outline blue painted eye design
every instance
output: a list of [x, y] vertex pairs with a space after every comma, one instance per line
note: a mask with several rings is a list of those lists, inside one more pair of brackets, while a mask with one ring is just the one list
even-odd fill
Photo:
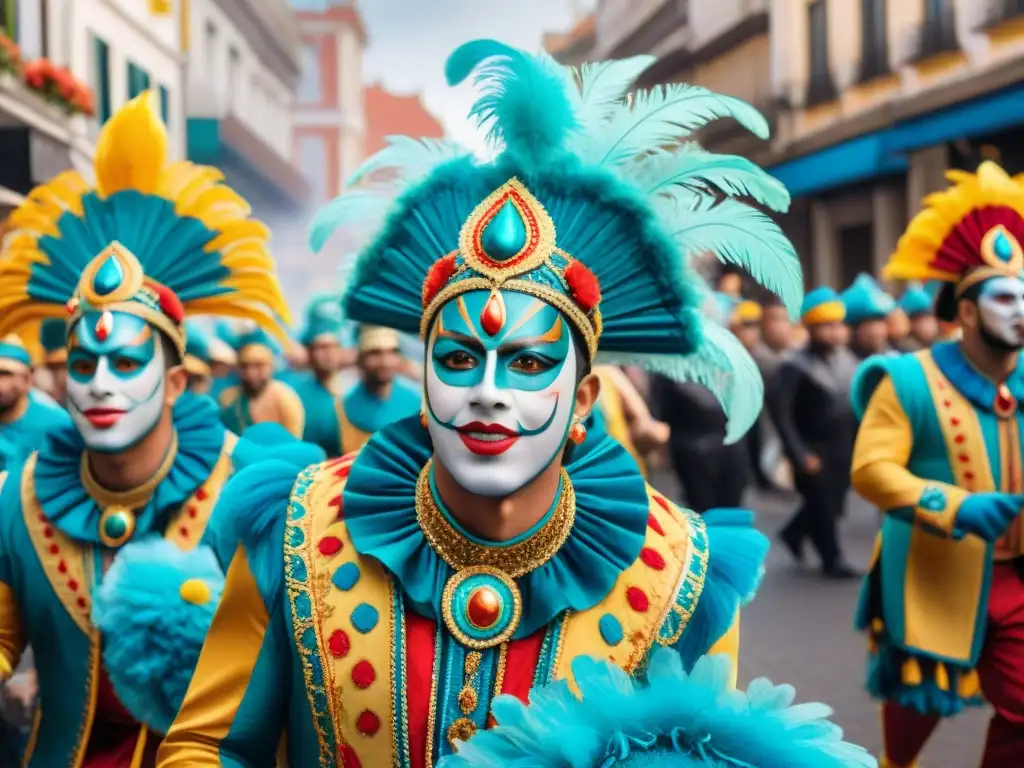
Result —
[[94, 375], [97, 368], [97, 364], [95, 360], [84, 358], [78, 358], [73, 361], [70, 366], [71, 373], [81, 377], [90, 377]]
[[471, 370], [477, 366], [478, 362], [475, 357], [467, 352], [460, 350], [455, 350], [439, 357], [438, 360], [444, 367], [450, 370], [462, 371]]
[[556, 363], [547, 358], [534, 354], [523, 354], [514, 359], [509, 367], [516, 372], [529, 375], [536, 375], [551, 369]]
[[139, 361], [126, 357], [119, 357], [114, 360], [114, 368], [118, 373], [125, 374], [130, 374], [136, 372], [142, 367]]

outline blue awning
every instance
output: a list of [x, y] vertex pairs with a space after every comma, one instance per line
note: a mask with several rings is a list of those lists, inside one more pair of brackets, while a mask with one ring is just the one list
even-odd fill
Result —
[[1024, 86], [1014, 86], [973, 100], [964, 102], [896, 123], [888, 128], [858, 137], [804, 156], [780, 164], [767, 170], [784, 183], [795, 198], [886, 175], [905, 171], [908, 166], [907, 153], [916, 150], [960, 139], [982, 136], [1024, 124]]
[[865, 135], [789, 161], [768, 169], [771, 174], [784, 184], [794, 198], [888, 174], [905, 171], [908, 166], [907, 158], [887, 152], [884, 131]]

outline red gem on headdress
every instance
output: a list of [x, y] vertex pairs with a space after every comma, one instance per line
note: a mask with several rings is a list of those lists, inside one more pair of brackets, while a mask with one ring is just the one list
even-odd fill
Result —
[[155, 291], [159, 299], [160, 309], [166, 316], [177, 324], [181, 324], [185, 316], [184, 308], [181, 301], [173, 291], [167, 287], [161, 284], [151, 280], [147, 280], [147, 285]]
[[501, 294], [493, 289], [481, 313], [481, 326], [488, 335], [493, 337], [499, 333], [504, 326], [506, 321], [506, 309]]
[[564, 270], [564, 277], [569, 287], [571, 296], [578, 306], [588, 313], [596, 307], [601, 299], [601, 293], [599, 283], [593, 272], [580, 261], [572, 260]]
[[456, 260], [454, 254], [449, 254], [436, 261], [429, 270], [422, 286], [422, 303], [425, 308], [444, 287], [456, 271]]
[[67, 314], [72, 315], [77, 309], [79, 305], [79, 300], [77, 296], [73, 296], [66, 302], [65, 307]]
[[97, 321], [95, 327], [95, 334], [97, 339], [101, 342], [107, 340], [112, 330], [113, 322], [113, 317], [111, 312], [104, 310]]

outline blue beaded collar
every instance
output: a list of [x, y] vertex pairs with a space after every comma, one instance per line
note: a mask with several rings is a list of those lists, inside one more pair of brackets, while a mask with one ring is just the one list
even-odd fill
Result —
[[[629, 454], [613, 439], [602, 433], [576, 448], [566, 468], [576, 494], [576, 521], [564, 545], [548, 562], [516, 581], [523, 599], [523, 612], [514, 638], [529, 636], [565, 610], [582, 611], [594, 606], [609, 593], [620, 573], [636, 560], [645, 539], [649, 506], [646, 484]], [[429, 436], [416, 416], [390, 425], [370, 439], [354, 462], [343, 493], [344, 514], [349, 535], [359, 553], [379, 560], [396, 578], [415, 612], [439, 622], [442, 592], [453, 571], [432, 549], [418, 523], [414, 498], [419, 474], [434, 452]]]
[[[996, 385], [976, 369], [965, 356], [958, 342], [944, 342], [933, 345], [931, 352], [932, 358], [941, 372], [960, 393], [980, 409], [992, 412], [997, 394]], [[1024, 371], [1018, 362], [1018, 367], [1007, 380], [1006, 384], [1012, 394], [1017, 401], [1019, 410], [1024, 410]]]
[[[209, 477], [221, 454], [226, 430], [220, 423], [218, 407], [210, 398], [186, 393], [175, 404], [172, 415], [178, 438], [178, 452], [168, 475], [158, 486], [147, 506], [136, 514], [136, 537], [161, 528], [166, 522], [167, 516], [182, 506]], [[42, 511], [58, 529], [78, 541], [99, 544], [99, 521], [103, 510], [88, 494], [82, 485], [80, 474], [81, 458], [85, 446], [78, 431], [71, 424], [50, 433], [38, 453], [34, 475], [35, 492]]]

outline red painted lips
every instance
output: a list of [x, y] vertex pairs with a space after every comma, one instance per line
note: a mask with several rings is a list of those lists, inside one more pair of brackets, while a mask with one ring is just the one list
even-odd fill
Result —
[[499, 424], [485, 424], [481, 422], [472, 422], [457, 428], [457, 432], [465, 445], [472, 453], [484, 456], [495, 456], [504, 453], [518, 440], [520, 434]]
[[91, 425], [99, 429], [108, 429], [112, 427], [125, 415], [125, 411], [117, 409], [103, 408], [94, 408], [82, 412]]

